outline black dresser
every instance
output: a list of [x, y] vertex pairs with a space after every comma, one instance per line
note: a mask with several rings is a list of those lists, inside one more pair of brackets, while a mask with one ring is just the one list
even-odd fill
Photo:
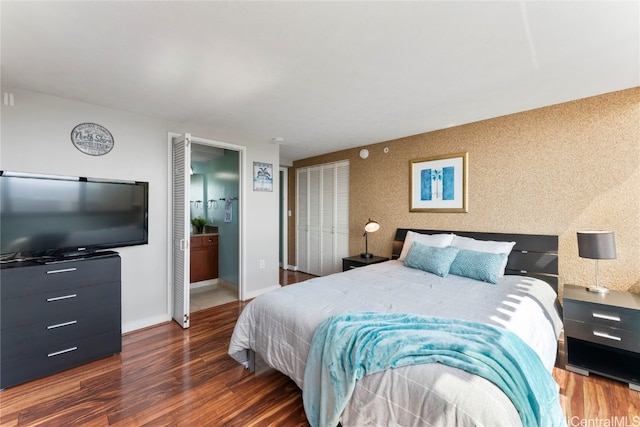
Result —
[[121, 268], [120, 257], [115, 251], [95, 254], [81, 258], [49, 263], [29, 261], [4, 264], [0, 270], [0, 389], [12, 386], [121, 352]]

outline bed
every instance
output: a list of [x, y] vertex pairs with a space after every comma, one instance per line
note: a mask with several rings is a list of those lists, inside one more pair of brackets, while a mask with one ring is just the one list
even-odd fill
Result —
[[[304, 398], [317, 390], [305, 390], [305, 370], [315, 332], [330, 317], [344, 313], [403, 313], [484, 324], [506, 329], [523, 341], [535, 352], [548, 378], [555, 362], [558, 336], [562, 328], [562, 318], [557, 297], [558, 236], [468, 232], [414, 229], [397, 229], [390, 261], [306, 281], [259, 296], [245, 307], [234, 329], [228, 352], [237, 361], [250, 369], [255, 353], [269, 366], [289, 376], [303, 391]], [[439, 363], [422, 363], [382, 371], [359, 378], [339, 418], [341, 426], [498, 425], [513, 426], [522, 424], [521, 414], [506, 393], [490, 380], [461, 369]], [[463, 259], [462, 254], [498, 253], [506, 246], [510, 250], [502, 263], [499, 276], [480, 271], [481, 280], [441, 271], [416, 267], [425, 257], [424, 249], [437, 258], [453, 247], [459, 250], [454, 258]], [[558, 411], [559, 407], [542, 409]], [[494, 265], [500, 260], [493, 256]]]

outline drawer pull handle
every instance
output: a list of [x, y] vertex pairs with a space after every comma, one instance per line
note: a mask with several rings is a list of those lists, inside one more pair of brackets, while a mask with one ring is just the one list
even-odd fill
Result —
[[71, 294], [67, 295], [58, 297], [47, 298], [47, 302], [52, 302], [67, 299], [73, 298], [77, 297], [77, 294]]
[[595, 318], [620, 322], [621, 320], [619, 316], [602, 314], [598, 313], [592, 313], [592, 316]]
[[63, 350], [51, 353], [48, 354], [48, 357], [52, 357], [70, 352], [77, 350], [78, 348], [79, 347], [76, 346]]
[[47, 327], [48, 330], [55, 329], [61, 327], [72, 325], [77, 323], [76, 319], [75, 321], [71, 321], [57, 324], [48, 326]]
[[63, 269], [47, 271], [46, 274], [54, 274], [68, 272], [76, 271], [78, 269], [76, 268], [66, 268], [68, 269]]
[[619, 337], [608, 334], [603, 332], [593, 331], [593, 335], [599, 337], [617, 341], [621, 341], [622, 339]]

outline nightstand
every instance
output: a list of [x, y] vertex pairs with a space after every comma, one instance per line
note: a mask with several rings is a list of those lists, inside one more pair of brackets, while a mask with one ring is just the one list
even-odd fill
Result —
[[343, 258], [343, 271], [345, 271], [356, 268], [387, 261], [390, 259], [386, 257], [382, 257], [374, 256], [370, 258], [364, 258], [359, 255]]
[[567, 370], [584, 375], [593, 373], [626, 382], [631, 389], [640, 391], [640, 295], [627, 292], [611, 291], [607, 294], [600, 294], [589, 292], [583, 287], [565, 284], [563, 297], [564, 315], [564, 330], [566, 346]]

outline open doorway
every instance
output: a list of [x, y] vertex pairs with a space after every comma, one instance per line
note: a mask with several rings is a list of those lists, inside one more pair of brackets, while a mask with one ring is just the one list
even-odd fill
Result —
[[[183, 327], [189, 327], [190, 313], [233, 300], [241, 299], [243, 290], [241, 237], [244, 224], [244, 216], [241, 212], [243, 188], [242, 176], [244, 148], [216, 141], [183, 135], [170, 134], [172, 190], [172, 242], [170, 249], [173, 270], [169, 277], [173, 277], [171, 307], [172, 317]], [[197, 218], [202, 222], [192, 221]]]
[[240, 155], [238, 151], [192, 141], [191, 148], [190, 193], [190, 220], [201, 220], [205, 224], [201, 229], [192, 224], [190, 252], [190, 313], [239, 299], [239, 183]]

